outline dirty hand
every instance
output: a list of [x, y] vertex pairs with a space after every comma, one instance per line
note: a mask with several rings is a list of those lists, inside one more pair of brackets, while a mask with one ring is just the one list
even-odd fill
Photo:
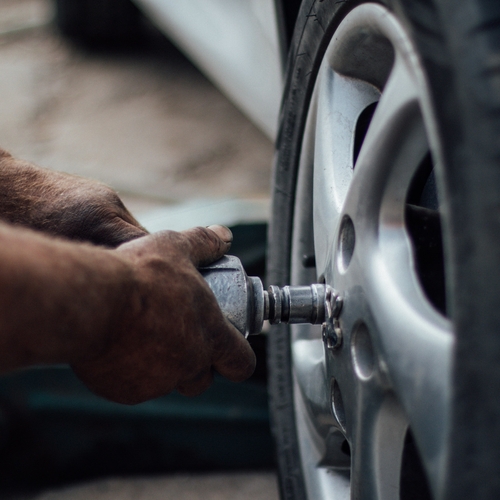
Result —
[[165, 231], [129, 242], [112, 251], [131, 265], [134, 270], [134, 285], [127, 308], [111, 328], [112, 334], [105, 347], [90, 357], [85, 353], [71, 365], [83, 382], [96, 393], [117, 402], [134, 404], [169, 393], [175, 389], [186, 395], [195, 395], [204, 391], [212, 382], [214, 370], [233, 381], [241, 381], [252, 375], [255, 365], [255, 356], [248, 342], [223, 316], [214, 296], [203, 278], [196, 268], [219, 259], [228, 251], [232, 238], [231, 232], [223, 226], [213, 226], [209, 229], [197, 228], [182, 232]]
[[10, 223], [38, 230], [53, 235], [79, 241], [84, 241], [99, 245], [112, 247], [147, 234], [146, 230], [138, 223], [125, 207], [115, 191], [101, 183], [76, 176], [42, 168], [15, 158], [0, 148], [0, 219]]

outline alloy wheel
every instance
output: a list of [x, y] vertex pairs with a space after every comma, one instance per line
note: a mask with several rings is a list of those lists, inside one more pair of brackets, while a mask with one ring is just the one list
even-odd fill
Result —
[[340, 320], [344, 343], [336, 350], [327, 349], [318, 327], [293, 326], [291, 339], [296, 423], [306, 489], [310, 498], [377, 498], [385, 500], [405, 498], [408, 480], [420, 482], [421, 496], [437, 495], [443, 486], [451, 390], [452, 325], [446, 314], [445, 275], [441, 222], [446, 223], [446, 195], [440, 187], [440, 150], [427, 85], [417, 54], [402, 24], [383, 5], [363, 4], [348, 14], [335, 32], [320, 67], [306, 123], [297, 184], [292, 247], [292, 285], [324, 281], [340, 292], [345, 300]]

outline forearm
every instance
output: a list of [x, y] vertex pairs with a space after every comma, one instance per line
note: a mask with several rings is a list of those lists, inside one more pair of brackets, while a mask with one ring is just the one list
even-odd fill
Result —
[[0, 372], [36, 364], [59, 363], [71, 363], [83, 356], [95, 354], [106, 347], [112, 333], [110, 325], [116, 324], [127, 306], [133, 287], [133, 272], [128, 264], [112, 251], [47, 238], [32, 232], [14, 228], [1, 224], [0, 229]]

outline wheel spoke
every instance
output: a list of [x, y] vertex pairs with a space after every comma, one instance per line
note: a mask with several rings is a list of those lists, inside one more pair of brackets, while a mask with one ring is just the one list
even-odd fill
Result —
[[333, 497], [336, 500], [349, 500], [350, 496], [350, 484], [349, 457], [343, 456], [347, 466], [334, 468], [325, 467], [323, 464], [327, 450], [327, 441], [317, 435], [314, 429], [310, 429], [310, 422], [307, 415], [303, 410], [305, 403], [300, 390], [295, 389], [295, 395], [296, 423], [298, 431], [301, 454], [308, 459], [302, 463], [305, 474], [305, 479], [310, 498], [315, 498], [328, 499]]
[[[293, 342], [292, 352], [294, 365], [294, 375], [303, 397], [304, 403], [310, 419], [317, 432], [326, 437], [329, 427], [335, 423], [332, 415], [329, 398], [329, 385], [327, 378], [325, 360], [325, 353], [322, 338], [310, 339], [299, 338]], [[296, 330], [304, 329], [304, 327], [294, 327], [295, 333], [292, 335], [297, 336]]]
[[360, 151], [356, 167], [343, 210], [359, 220], [364, 218], [372, 227], [363, 226], [363, 231], [378, 229], [380, 211], [391, 223], [404, 221], [405, 197], [412, 177], [425, 156], [428, 152], [429, 148], [424, 126], [418, 103], [418, 94], [411, 76], [403, 61], [396, 60], [394, 68], [383, 92]]
[[399, 500], [399, 494], [401, 463], [405, 437], [407, 429], [407, 420], [400, 406], [392, 395], [377, 399], [371, 390], [366, 387], [360, 390], [358, 407], [352, 435], [352, 441], [351, 498], [377, 500]]
[[396, 392], [406, 412], [410, 417], [410, 422], [434, 491], [438, 491], [443, 471], [447, 426], [451, 391], [450, 383], [452, 344], [451, 326], [447, 320], [441, 316], [430, 306], [415, 288], [414, 294], [402, 294], [401, 289], [396, 286], [386, 270], [386, 263], [382, 261], [376, 262], [377, 254], [368, 265], [373, 271], [366, 288], [371, 310], [376, 312], [376, 327], [382, 358], [386, 364], [389, 376]]
[[314, 213], [316, 264], [319, 274], [323, 273], [333, 245], [334, 233], [331, 229], [336, 227], [353, 174], [353, 151], [356, 126], [359, 116], [366, 107], [379, 99], [379, 93], [374, 87], [363, 81], [345, 77], [334, 72], [325, 62], [320, 72], [317, 90], [317, 100], [316, 137], [314, 149]]

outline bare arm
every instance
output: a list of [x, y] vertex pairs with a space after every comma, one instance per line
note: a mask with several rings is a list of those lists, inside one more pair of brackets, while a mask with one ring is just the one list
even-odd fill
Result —
[[210, 290], [196, 269], [197, 265], [215, 260], [229, 249], [230, 233], [224, 228], [207, 229], [199, 228], [180, 233], [166, 232], [137, 239], [111, 250], [47, 238], [32, 232], [0, 225], [0, 372], [37, 364], [69, 363], [81, 379], [95, 392], [114, 401], [133, 404], [177, 390], [187, 395], [198, 394], [210, 385], [214, 369], [234, 381], [246, 379], [253, 371], [255, 358], [247, 342], [223, 317]]
[[0, 219], [13, 224], [78, 241], [84, 241], [103, 246], [115, 247], [122, 243], [147, 234], [146, 230], [140, 225], [125, 207], [116, 192], [104, 184], [77, 176], [42, 168], [28, 162], [14, 158], [7, 151], [0, 149]]

